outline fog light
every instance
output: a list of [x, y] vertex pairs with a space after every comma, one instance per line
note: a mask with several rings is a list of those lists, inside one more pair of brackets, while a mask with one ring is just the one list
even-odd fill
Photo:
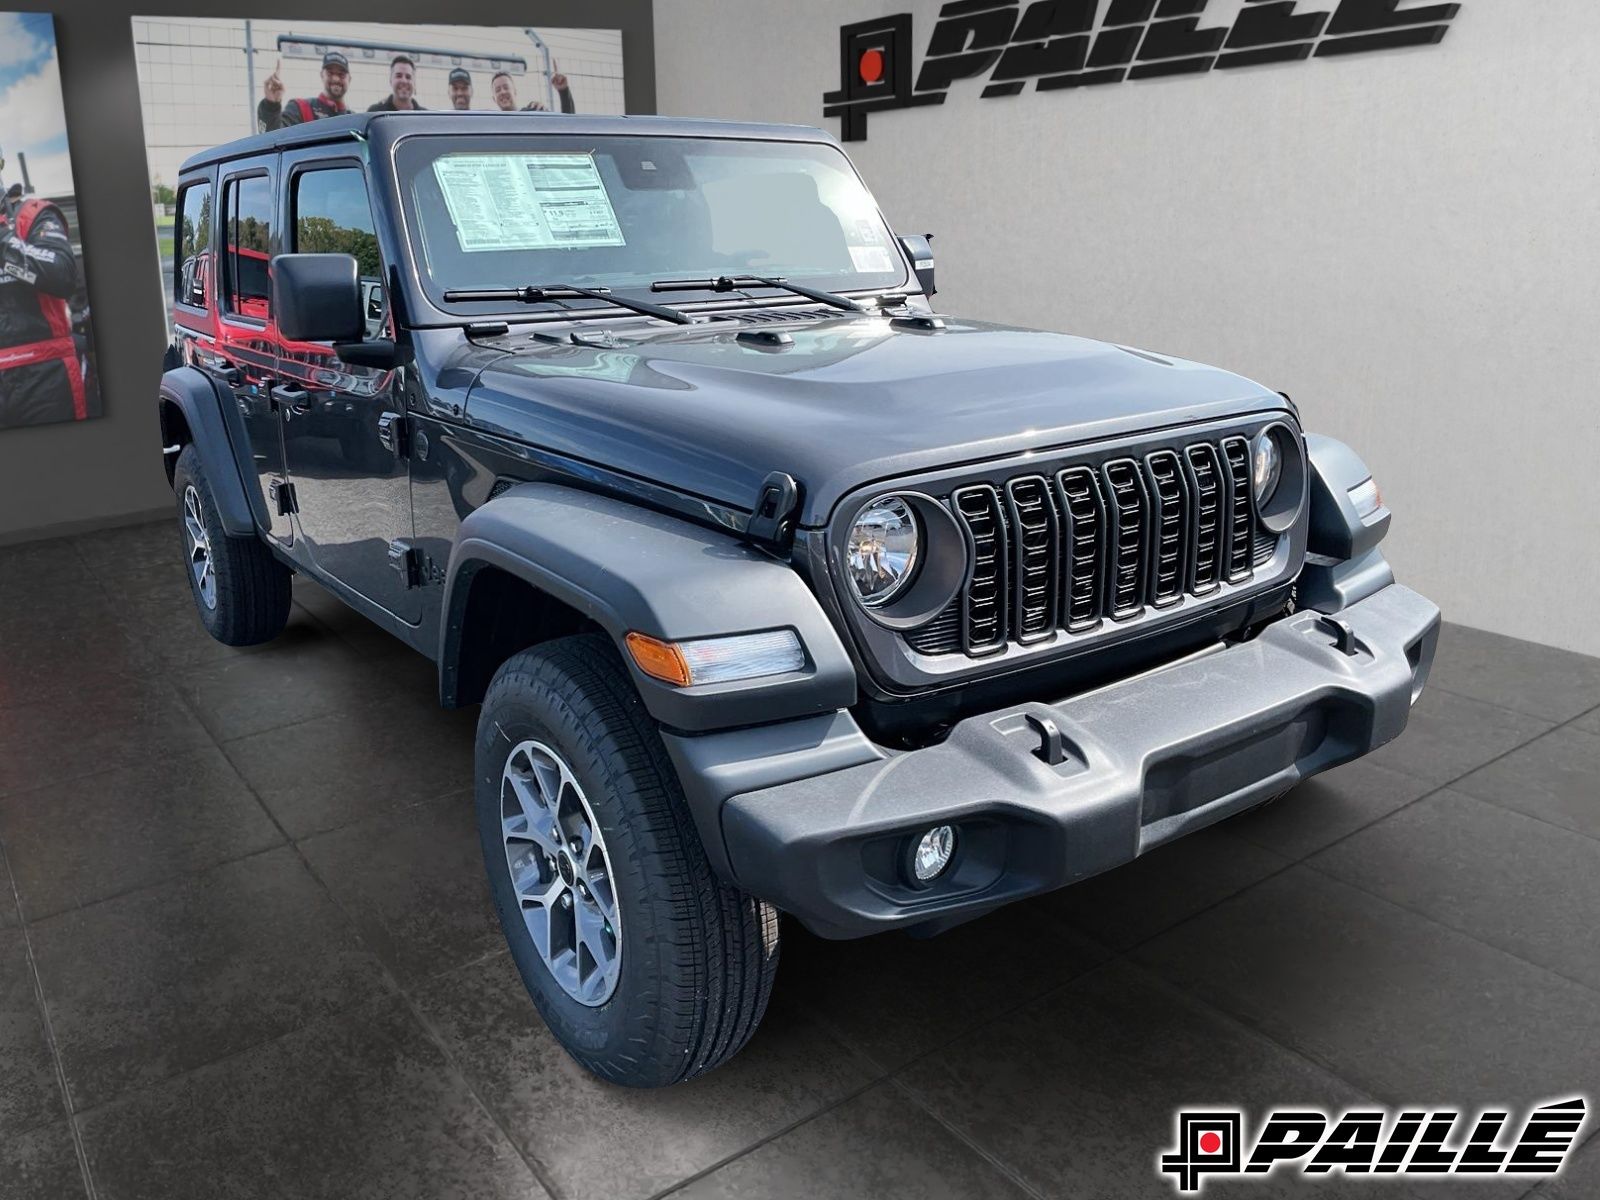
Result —
[[955, 846], [956, 835], [952, 825], [941, 825], [924, 833], [914, 848], [911, 858], [911, 873], [917, 883], [928, 884], [938, 877], [950, 864]]

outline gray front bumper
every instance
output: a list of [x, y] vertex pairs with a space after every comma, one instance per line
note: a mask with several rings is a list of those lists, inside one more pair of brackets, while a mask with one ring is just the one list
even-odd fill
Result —
[[[666, 738], [712, 857], [740, 886], [795, 914], [824, 936], [851, 937], [899, 926], [944, 924], [1120, 866], [1147, 850], [1259, 803], [1307, 776], [1367, 753], [1400, 734], [1431, 665], [1441, 617], [1432, 602], [1396, 583], [1337, 613], [1343, 632], [1317, 612], [1301, 612], [1266, 627], [1256, 638], [1055, 704], [1028, 703], [964, 720], [937, 746], [899, 754], [871, 745], [845, 713], [705, 738]], [[958, 828], [953, 866], [929, 889], [910, 887], [901, 868], [908, 841], [945, 822]], [[1059, 729], [1065, 758], [1053, 767], [1040, 758], [1041, 733], [1030, 715]]]

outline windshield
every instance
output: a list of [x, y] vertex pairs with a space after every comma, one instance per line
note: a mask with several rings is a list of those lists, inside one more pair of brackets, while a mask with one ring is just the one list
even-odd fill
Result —
[[[680, 137], [487, 135], [475, 137], [412, 136], [397, 144], [396, 165], [420, 276], [434, 304], [470, 312], [507, 307], [493, 302], [443, 303], [444, 291], [563, 284], [647, 294], [652, 282], [733, 275], [779, 276], [828, 291], [894, 288], [907, 282], [903, 261], [873, 199], [842, 152], [826, 144]], [[576, 300], [550, 304], [584, 308], [604, 301]], [[673, 302], [703, 298], [684, 291]]]

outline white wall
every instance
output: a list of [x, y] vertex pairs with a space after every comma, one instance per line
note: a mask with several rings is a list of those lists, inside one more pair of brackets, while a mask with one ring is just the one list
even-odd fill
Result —
[[[1439, 47], [980, 101], [978, 80], [955, 85], [943, 106], [871, 114], [868, 140], [847, 147], [899, 230], [934, 233], [944, 310], [1106, 338], [1224, 365], [1294, 395], [1311, 429], [1346, 439], [1366, 457], [1396, 515], [1387, 550], [1404, 580], [1437, 600], [1450, 620], [1600, 655], [1600, 5], [1591, 0], [1467, 0]], [[823, 124], [821, 94], [838, 86], [838, 26], [884, 13], [912, 11], [918, 66], [939, 0], [655, 0], [658, 112]], [[1224, 18], [1239, 5], [1215, 0], [1210, 7]]]

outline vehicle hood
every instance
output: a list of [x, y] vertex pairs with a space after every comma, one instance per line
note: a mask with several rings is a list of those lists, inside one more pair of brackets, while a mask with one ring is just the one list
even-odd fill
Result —
[[[1240, 376], [1211, 367], [1074, 336], [947, 318], [943, 329], [923, 329], [884, 317], [842, 315], [836, 318], [763, 326], [719, 320], [661, 331], [615, 332], [612, 345], [579, 345], [529, 337], [525, 329], [496, 341], [503, 353], [483, 369], [469, 393], [465, 415], [477, 428], [748, 511], [769, 472], [786, 471], [800, 483], [804, 498], [801, 525], [821, 525], [839, 498], [858, 487], [934, 468], [1059, 448], [1153, 428], [1287, 406], [1282, 397]], [[786, 334], [788, 342], [764, 347], [738, 335], [757, 330]], [[579, 335], [597, 340], [591, 325]]]

